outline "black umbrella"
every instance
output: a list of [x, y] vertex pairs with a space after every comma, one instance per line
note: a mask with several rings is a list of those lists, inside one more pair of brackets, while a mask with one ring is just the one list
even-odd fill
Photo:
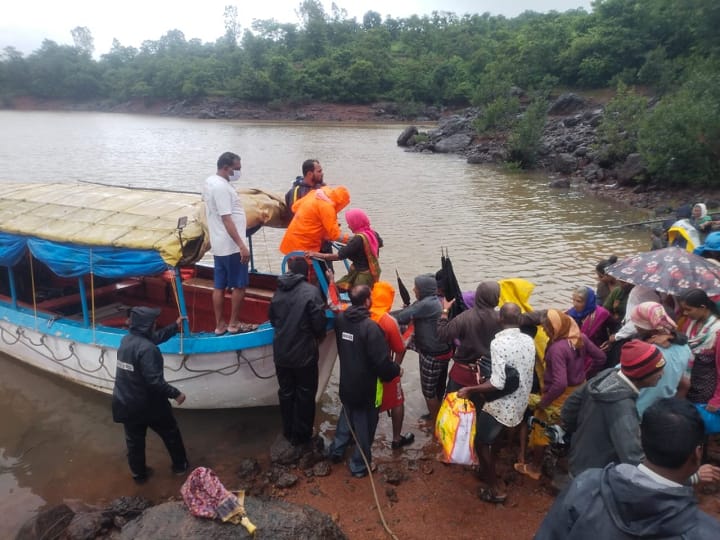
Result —
[[411, 298], [408, 290], [402, 281], [396, 268], [396, 274], [399, 293], [403, 302], [403, 305], [408, 306], [411, 302]]
[[462, 292], [453, 268], [447, 249], [441, 248], [441, 282], [446, 300], [455, 300], [450, 310], [449, 319], [468, 309], [463, 299]]

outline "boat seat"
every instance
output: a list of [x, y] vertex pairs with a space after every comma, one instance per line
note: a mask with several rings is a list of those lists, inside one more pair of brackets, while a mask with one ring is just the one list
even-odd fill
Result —
[[[81, 303], [81, 295], [80, 292], [47, 300], [37, 304], [37, 308], [46, 311], [56, 311], [62, 308]], [[130, 279], [96, 288], [92, 291], [96, 299], [108, 296], [118, 291], [131, 289], [142, 285], [142, 281], [138, 279]], [[88, 299], [90, 299], [91, 289], [87, 286], [86, 291]]]
[[[193, 277], [183, 281], [183, 290], [188, 291], [199, 290], [212, 292], [214, 288], [214, 281], [209, 279]], [[271, 300], [274, 294], [274, 291], [260, 288], [248, 287], [244, 290], [247, 297], [248, 296], [267, 300]]]

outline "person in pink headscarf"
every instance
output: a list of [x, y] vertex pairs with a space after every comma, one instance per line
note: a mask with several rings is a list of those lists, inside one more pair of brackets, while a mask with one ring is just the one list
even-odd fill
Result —
[[351, 265], [348, 274], [337, 281], [337, 287], [342, 291], [349, 291], [353, 286], [364, 284], [372, 287], [379, 279], [381, 270], [378, 262], [379, 250], [383, 243], [378, 233], [371, 228], [369, 218], [363, 210], [355, 208], [346, 211], [345, 216], [348, 226], [353, 234], [347, 244], [334, 253], [306, 252], [306, 256], [331, 261], [350, 259]]

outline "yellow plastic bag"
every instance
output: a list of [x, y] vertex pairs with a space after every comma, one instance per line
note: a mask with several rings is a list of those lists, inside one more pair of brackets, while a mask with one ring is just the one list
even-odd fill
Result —
[[466, 465], [473, 465], [478, 463], [477, 457], [475, 453], [474, 442], [476, 430], [476, 412], [473, 403], [467, 399], [459, 398], [456, 391], [446, 395], [438, 413], [435, 429], [435, 436], [442, 445], [442, 462]]

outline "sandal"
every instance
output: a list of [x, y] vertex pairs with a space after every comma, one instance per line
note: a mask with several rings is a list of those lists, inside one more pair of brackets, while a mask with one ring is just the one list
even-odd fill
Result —
[[214, 331], [214, 334], [217, 336], [221, 336], [225, 334], [228, 330], [228, 326], [227, 325], [223, 325], [225, 326], [218, 328], [216, 327]]
[[392, 441], [391, 446], [392, 449], [398, 449], [405, 446], [409, 445], [413, 443], [415, 439], [414, 433], [408, 433], [401, 436], [398, 441]]
[[526, 463], [522, 463], [516, 462], [513, 467], [519, 473], [529, 477], [534, 480], [540, 480], [541, 476], [539, 472], [532, 470]]
[[228, 325], [227, 330], [228, 333], [233, 334], [244, 333], [252, 331], [256, 329], [258, 325], [240, 322], [235, 324]]
[[480, 488], [478, 492], [478, 496], [482, 501], [495, 504], [502, 504], [507, 500], [507, 495], [497, 495], [491, 490], [487, 488]]

